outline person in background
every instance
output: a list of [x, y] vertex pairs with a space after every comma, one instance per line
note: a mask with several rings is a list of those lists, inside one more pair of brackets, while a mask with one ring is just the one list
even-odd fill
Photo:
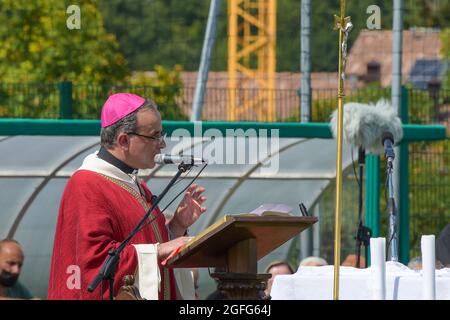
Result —
[[314, 256], [310, 256], [310, 257], [305, 258], [300, 262], [300, 266], [324, 266], [328, 265], [327, 261], [325, 259], [318, 257]]
[[443, 266], [450, 267], [450, 223], [443, 228], [436, 241], [436, 259], [440, 261], [441, 262]]
[[[422, 270], [422, 259], [420, 256], [416, 256], [410, 260], [407, 266], [411, 269], [414, 270]], [[436, 259], [435, 265], [435, 269], [440, 269], [444, 267], [442, 263], [438, 260]]]
[[292, 266], [286, 261], [274, 261], [268, 265], [265, 271], [265, 273], [270, 273], [272, 277], [268, 279], [267, 286], [264, 292], [265, 294], [265, 299], [270, 299], [270, 293], [271, 291], [274, 278], [279, 275], [286, 275], [293, 274], [294, 270]]
[[0, 241], [0, 300], [11, 299], [31, 299], [34, 297], [25, 286], [18, 281], [24, 260], [24, 256], [23, 251], [20, 245], [16, 240], [10, 239], [4, 239]]
[[421, 270], [422, 268], [422, 261], [421, 257], [417, 256], [415, 257], [413, 257], [409, 262], [407, 266], [411, 269], [414, 270]]
[[[342, 266], [356, 267], [357, 255], [355, 254], [349, 254], [344, 260], [342, 263]], [[365, 268], [365, 258], [364, 256], [360, 256], [360, 268]]]

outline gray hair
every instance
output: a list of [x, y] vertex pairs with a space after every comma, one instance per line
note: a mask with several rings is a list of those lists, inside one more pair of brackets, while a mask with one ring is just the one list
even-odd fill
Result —
[[310, 257], [305, 258], [300, 262], [300, 266], [313, 266], [311, 265], [318, 266], [324, 266], [328, 265], [327, 261], [325, 259], [318, 257], [314, 256], [310, 256]]
[[107, 127], [101, 129], [100, 138], [101, 136], [101, 146], [110, 149], [116, 146], [116, 139], [118, 135], [123, 132], [135, 132], [137, 129], [137, 112], [147, 109], [152, 109], [157, 111], [157, 105], [151, 100], [146, 100], [146, 102], [140, 107], [126, 116], [115, 123]]
[[[422, 263], [423, 265], [422, 258], [419, 256], [415, 256], [417, 257], [413, 257], [409, 262], [407, 266], [411, 269], [416, 270], [421, 270], [422, 268]], [[444, 267], [440, 260], [436, 259], [435, 262], [435, 269], [440, 269]]]

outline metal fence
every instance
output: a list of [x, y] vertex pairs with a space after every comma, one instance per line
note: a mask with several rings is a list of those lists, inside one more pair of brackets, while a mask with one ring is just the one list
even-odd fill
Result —
[[59, 106], [58, 84], [26, 83], [0, 83], [0, 117], [23, 118], [58, 118]]
[[410, 173], [409, 177], [410, 193], [409, 206], [410, 204], [410, 232], [411, 236], [410, 247], [411, 256], [420, 256], [420, 236], [426, 234], [438, 234], [450, 221], [450, 138], [444, 141], [427, 143], [414, 143], [409, 146], [409, 167]]
[[[450, 139], [447, 133], [447, 140], [435, 142], [418, 142], [409, 144], [409, 183], [410, 193], [409, 197], [410, 227], [410, 257], [420, 256], [420, 236], [426, 234], [438, 234], [450, 221]], [[436, 91], [430, 90], [426, 91], [413, 89], [409, 91], [409, 118], [411, 123], [429, 124], [438, 123], [446, 125], [448, 133], [450, 132], [450, 90], [441, 90]]]
[[[102, 105], [109, 95], [114, 92], [130, 92], [139, 94], [156, 101], [162, 110], [177, 109], [181, 111], [181, 118], [188, 118], [191, 111], [195, 89], [194, 87], [132, 85], [88, 84], [73, 84], [69, 81], [53, 84], [0, 83], [0, 117], [23, 118], [53, 118], [98, 119]], [[298, 122], [300, 118], [300, 100], [298, 90], [286, 89], [279, 89], [266, 92], [253, 88], [241, 88], [231, 90], [227, 88], [208, 88], [205, 93], [204, 104], [202, 119], [206, 121], [227, 121], [230, 96], [234, 96], [237, 102], [259, 95], [273, 97], [275, 108], [275, 121], [291, 121]], [[336, 90], [324, 89], [312, 91], [312, 111], [311, 121], [318, 122], [328, 121], [331, 113], [336, 107]], [[346, 101], [374, 102], [380, 97], [388, 97], [389, 93], [388, 89], [380, 89], [365, 88], [356, 90], [347, 90]], [[240, 112], [236, 118], [240, 121], [259, 121], [253, 108]], [[182, 120], [179, 118], [165, 116], [165, 120]]]
[[[187, 119], [190, 115], [195, 91], [195, 87], [161, 86], [95, 84], [73, 84], [69, 82], [51, 84], [33, 83], [0, 83], [0, 117], [41, 118], [60, 118], [64, 116], [82, 119], [93, 119], [98, 118], [102, 106], [109, 94], [120, 91], [137, 93], [160, 102], [162, 108], [179, 108]], [[427, 91], [423, 90], [408, 89], [410, 103], [409, 107], [410, 123], [443, 123], [448, 124], [450, 113], [450, 90]], [[223, 88], [207, 88], [205, 95], [202, 119], [208, 121], [228, 121], [227, 116], [230, 96], [234, 96], [237, 100], [257, 95], [258, 89], [244, 88], [231, 90]], [[276, 116], [276, 121], [299, 121], [300, 107], [299, 90], [285, 89], [276, 89], [265, 95], [274, 97]], [[312, 93], [311, 122], [328, 122], [331, 114], [336, 108], [336, 91], [332, 89], [314, 89]], [[346, 90], [345, 101], [368, 102], [375, 102], [380, 98], [390, 99], [390, 88], [366, 87], [365, 88]], [[246, 121], [257, 121], [254, 111], [248, 110], [240, 114], [239, 120]], [[164, 104], [172, 99], [173, 103], [168, 106]], [[70, 110], [60, 110], [68, 107]], [[178, 120], [172, 118], [166, 120]]]
[[94, 85], [88, 84], [73, 84], [70, 82], [60, 82], [62, 83], [46, 84], [0, 83], [0, 117], [7, 118], [34, 118], [57, 119], [99, 119], [102, 106], [109, 95], [116, 92], [129, 92], [138, 94], [155, 100], [160, 107], [165, 119], [172, 120], [186, 120], [187, 116], [181, 111], [182, 103], [185, 99], [182, 94], [183, 90], [180, 86], [121, 85], [99, 84]]

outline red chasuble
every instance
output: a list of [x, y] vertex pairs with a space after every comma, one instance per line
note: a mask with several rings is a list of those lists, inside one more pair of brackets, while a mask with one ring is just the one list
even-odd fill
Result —
[[[69, 180], [65, 188], [61, 201], [55, 236], [48, 291], [48, 299], [103, 299], [109, 299], [109, 287], [107, 281], [100, 284], [94, 292], [88, 293], [87, 287], [97, 274], [108, 255], [108, 251], [117, 247], [129, 234], [143, 216], [151, 203], [151, 193], [142, 181], [141, 186], [145, 193], [144, 197], [120, 181], [92, 171], [84, 170], [78, 170]], [[137, 253], [133, 244], [151, 244], [169, 241], [164, 215], [160, 214], [156, 220], [137, 233], [128, 246], [122, 252], [115, 277], [114, 296], [116, 296], [125, 275], [135, 275], [138, 263]], [[176, 299], [176, 292], [173, 271], [160, 266], [161, 284], [159, 295], [159, 299]], [[150, 217], [154, 216], [159, 213], [159, 209], [155, 209]]]

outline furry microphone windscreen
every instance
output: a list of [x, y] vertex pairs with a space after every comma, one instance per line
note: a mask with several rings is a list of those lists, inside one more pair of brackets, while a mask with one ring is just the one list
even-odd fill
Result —
[[[344, 105], [343, 124], [343, 136], [344, 142], [356, 147], [364, 147], [368, 153], [383, 153], [383, 148], [381, 141], [381, 137], [384, 132], [392, 132], [395, 144], [399, 143], [403, 136], [402, 124], [396, 110], [388, 101], [381, 99], [375, 104], [367, 104], [350, 102]], [[334, 137], [337, 138], [337, 109], [331, 115], [330, 127]]]

